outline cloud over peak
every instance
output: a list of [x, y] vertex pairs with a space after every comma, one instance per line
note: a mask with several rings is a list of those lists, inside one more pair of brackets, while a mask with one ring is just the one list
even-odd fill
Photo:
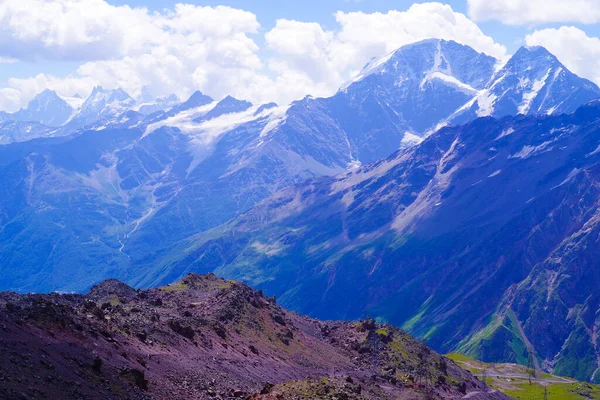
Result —
[[155, 96], [163, 96], [174, 93], [183, 99], [197, 88], [217, 98], [230, 94], [257, 103], [273, 101], [284, 104], [307, 95], [324, 96], [332, 94], [366, 64], [371, 58], [381, 56], [403, 45], [430, 38], [454, 40], [496, 57], [505, 57], [506, 49], [481, 31], [474, 22], [448, 5], [434, 2], [413, 5], [407, 10], [382, 13], [339, 12], [334, 15], [338, 26], [328, 30], [318, 23], [281, 19], [264, 34], [264, 50], [258, 46], [263, 42], [257, 17], [251, 12], [224, 6], [211, 7], [182, 4], [155, 13], [143, 8], [111, 5], [104, 0], [5, 0], [0, 3], [0, 58], [41, 63], [70, 61], [80, 63], [68, 76], [59, 77], [44, 73], [27, 78], [10, 79], [0, 91], [0, 108], [14, 110], [23, 106], [38, 92], [49, 87], [66, 96], [76, 93], [86, 96], [96, 84], [111, 88], [121, 87], [133, 96], [139, 98], [143, 90]]

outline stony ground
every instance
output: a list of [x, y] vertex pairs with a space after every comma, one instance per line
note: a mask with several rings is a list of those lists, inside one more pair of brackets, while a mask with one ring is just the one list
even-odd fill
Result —
[[191, 275], [176, 284], [144, 291], [137, 291], [116, 280], [106, 281], [93, 288], [87, 295], [19, 295], [12, 293], [0, 293], [0, 395], [1, 399], [234, 399], [337, 399], [504, 398], [450, 360], [439, 355], [397, 328], [376, 324], [371, 320], [356, 322], [322, 322], [288, 312], [277, 305], [275, 299], [266, 297], [243, 284], [219, 279], [213, 275]]

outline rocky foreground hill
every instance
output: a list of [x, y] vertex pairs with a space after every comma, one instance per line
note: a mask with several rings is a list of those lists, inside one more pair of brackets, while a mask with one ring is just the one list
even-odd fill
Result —
[[370, 319], [359, 322], [323, 322], [288, 312], [277, 305], [274, 298], [269, 298], [241, 283], [223, 280], [211, 275], [190, 275], [178, 283], [150, 290], [136, 290], [116, 280], [108, 280], [96, 286], [86, 295], [67, 294], [27, 295], [3, 293], [0, 297], [0, 399], [204, 399], [382, 399], [449, 398], [502, 399], [506, 396], [489, 389], [475, 377], [397, 328], [386, 325], [377, 325]]

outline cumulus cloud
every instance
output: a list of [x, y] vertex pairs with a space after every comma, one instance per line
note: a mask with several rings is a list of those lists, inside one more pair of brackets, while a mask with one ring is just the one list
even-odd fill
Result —
[[54, 59], [78, 61], [85, 60], [102, 60], [147, 52], [157, 46], [169, 45], [183, 45], [195, 42], [234, 36], [240, 34], [257, 32], [259, 25], [254, 14], [245, 11], [223, 6], [214, 7], [202, 7], [185, 4], [177, 4], [173, 10], [166, 10], [161, 13], [151, 13], [145, 8], [132, 8], [128, 6], [112, 6], [104, 0], [4, 0], [0, 5], [0, 53], [6, 56], [18, 59], [44, 58], [50, 60]]
[[287, 90], [300, 94], [306, 85], [312, 86], [314, 95], [329, 95], [338, 88], [342, 82], [352, 77], [371, 59], [388, 53], [404, 45], [431, 38], [439, 38], [456, 41], [470, 46], [481, 52], [500, 58], [506, 56], [506, 49], [484, 34], [476, 24], [460, 13], [454, 12], [450, 6], [439, 3], [413, 4], [407, 11], [390, 11], [386, 13], [338, 12], [335, 16], [340, 28], [335, 31], [326, 31], [317, 23], [286, 20], [278, 20], [275, 27], [266, 34], [266, 43], [276, 53], [269, 63], [269, 67], [281, 75], [293, 76], [300, 84], [287, 86]]
[[497, 20], [510, 25], [523, 25], [558, 22], [576, 22], [586, 24], [592, 24], [600, 22], [600, 1], [595, 0], [494, 0], [467, 0], [468, 4], [469, 15], [474, 21]]
[[557, 29], [545, 29], [536, 31], [528, 35], [525, 40], [528, 46], [542, 46], [558, 57], [563, 64], [573, 72], [581, 76], [591, 80], [600, 85], [600, 38], [594, 37], [590, 37], [583, 31], [575, 27], [570, 27], [564, 26]]
[[181, 4], [158, 13], [152, 13], [146, 9], [110, 5], [104, 0], [6, 0], [0, 3], [0, 57], [28, 62], [78, 61], [82, 63], [71, 76], [61, 79], [43, 74], [25, 79], [10, 79], [3, 104], [13, 104], [5, 108], [13, 110], [24, 105], [36, 93], [46, 88], [53, 89], [64, 95], [80, 94], [87, 95], [95, 84], [110, 88], [121, 87], [134, 96], [140, 96], [143, 86], [157, 97], [174, 93], [184, 98], [198, 87], [218, 97], [231, 93], [244, 95], [244, 88], [252, 85], [251, 79], [260, 79], [259, 72], [264, 66], [257, 55], [259, 48], [250, 36], [258, 32], [260, 26], [254, 14], [226, 6], [208, 7]]
[[342, 83], [352, 77], [373, 57], [381, 56], [403, 45], [430, 38], [443, 38], [467, 44], [482, 52], [498, 57], [505, 56], [505, 48], [483, 33], [475, 23], [449, 6], [438, 3], [415, 4], [406, 11], [390, 11], [386, 13], [336, 12], [337, 28], [328, 30], [317, 23], [280, 19], [265, 35], [266, 53], [261, 52], [256, 41], [260, 26], [255, 15], [249, 12], [225, 6], [209, 7], [181, 4], [159, 12], [151, 12], [147, 9], [110, 5], [104, 0], [4, 0], [0, 5], [0, 57], [27, 62], [75, 61], [81, 64], [71, 76], [59, 78], [44, 74], [24, 79], [10, 79], [0, 94], [0, 107], [13, 110], [24, 105], [39, 91], [49, 87], [66, 96], [76, 93], [86, 96], [97, 83], [107, 88], [121, 87], [135, 97], [140, 97], [143, 88], [158, 97], [174, 93], [183, 99], [197, 88], [218, 99], [229, 94], [258, 103], [272, 101], [283, 104], [310, 94], [319, 96], [333, 94]]

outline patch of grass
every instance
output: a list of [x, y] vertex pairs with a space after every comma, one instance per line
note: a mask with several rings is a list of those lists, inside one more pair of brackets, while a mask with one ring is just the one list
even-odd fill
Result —
[[385, 328], [381, 328], [376, 331], [376, 333], [380, 336], [382, 336], [389, 337], [389, 333], [387, 329]]
[[189, 286], [185, 284], [181, 283], [175, 283], [162, 287], [161, 286], [161, 291], [166, 292], [184, 291], [189, 289]]
[[595, 388], [590, 385], [578, 383], [551, 383], [546, 386], [536, 381], [531, 385], [527, 382], [517, 384], [515, 389], [506, 390], [503, 392], [514, 399], [523, 400], [534, 400], [543, 399], [545, 387], [547, 387], [547, 395], [549, 400], [569, 400], [600, 399], [600, 391], [597, 386]]
[[544, 398], [544, 391], [547, 387], [548, 400], [600, 400], [600, 386], [581, 382], [569, 382], [568, 378], [564, 378], [538, 371], [536, 376], [530, 385], [527, 375], [527, 368], [517, 364], [506, 364], [484, 363], [460, 353], [452, 353], [445, 356], [481, 379], [485, 371], [487, 385], [515, 399], [522, 400], [540, 400]]
[[461, 361], [475, 361], [475, 359], [474, 358], [461, 353], [450, 353], [445, 356], [445, 357], [456, 362]]

